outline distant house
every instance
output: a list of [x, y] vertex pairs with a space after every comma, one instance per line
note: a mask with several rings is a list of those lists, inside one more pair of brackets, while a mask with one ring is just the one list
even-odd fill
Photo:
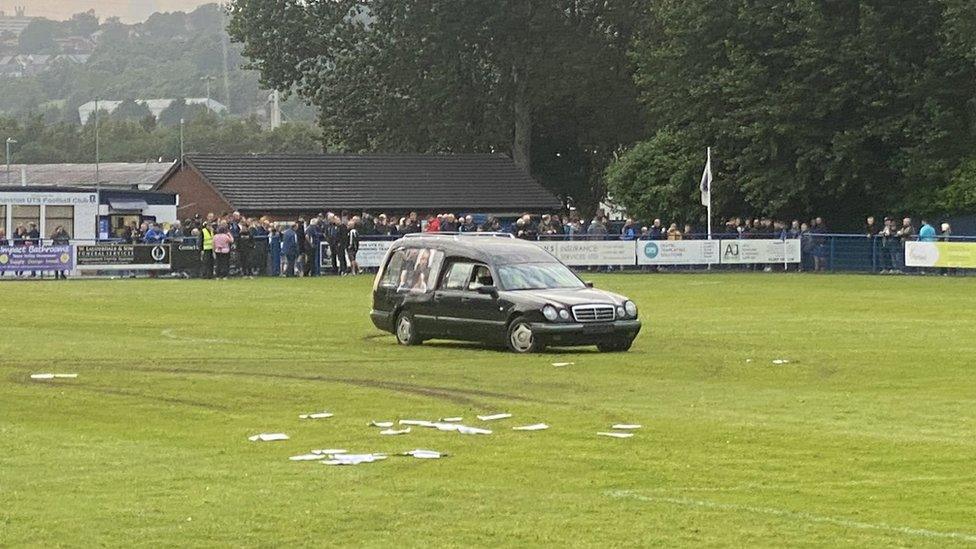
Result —
[[87, 62], [90, 54], [20, 54], [14, 55], [0, 56], [0, 76], [19, 78], [35, 75], [50, 69], [60, 63], [77, 64], [82, 65]]
[[[177, 99], [135, 99], [136, 103], [145, 105], [153, 116], [157, 118], [161, 113], [173, 103]], [[204, 98], [185, 98], [186, 105], [204, 105], [211, 111], [219, 114], [227, 111], [227, 107], [216, 100]], [[82, 124], [85, 124], [95, 111], [96, 107], [96, 101], [90, 101], [81, 105], [78, 109], [79, 117]], [[105, 111], [110, 113], [114, 112], [123, 101], [119, 100], [99, 100], [97, 103], [98, 110]]]
[[491, 213], [501, 215], [525, 212], [541, 213], [560, 209], [563, 203], [507, 157], [499, 154], [268, 154], [244, 155], [191, 154], [164, 174], [154, 189], [180, 195], [179, 218], [238, 210], [249, 216], [267, 216], [278, 219], [293, 219], [300, 215], [310, 215], [329, 210], [348, 210], [393, 213], [420, 212]]
[[13, 16], [7, 14], [6, 12], [0, 11], [0, 34], [9, 33], [15, 36], [19, 36], [23, 31], [35, 18], [25, 16], [24, 8], [17, 8]]

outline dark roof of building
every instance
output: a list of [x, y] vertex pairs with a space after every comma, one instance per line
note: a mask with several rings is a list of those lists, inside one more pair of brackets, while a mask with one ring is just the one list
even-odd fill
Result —
[[493, 154], [393, 154], [223, 155], [193, 154], [186, 157], [187, 163], [202, 174], [207, 181], [217, 189], [234, 208], [246, 210], [300, 210], [325, 208], [478, 211], [516, 211], [560, 208], [561, 202], [506, 156]]

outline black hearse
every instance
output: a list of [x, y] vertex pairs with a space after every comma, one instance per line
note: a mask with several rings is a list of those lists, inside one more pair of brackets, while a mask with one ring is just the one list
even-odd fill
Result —
[[493, 233], [443, 234], [421, 234], [403, 237], [392, 244], [375, 278], [371, 318], [376, 327], [394, 334], [401, 345], [416, 345], [431, 337], [503, 344], [516, 353], [537, 352], [548, 346], [596, 345], [601, 351], [627, 351], [641, 328], [636, 305], [625, 297], [593, 288], [557, 259], [536, 244]]

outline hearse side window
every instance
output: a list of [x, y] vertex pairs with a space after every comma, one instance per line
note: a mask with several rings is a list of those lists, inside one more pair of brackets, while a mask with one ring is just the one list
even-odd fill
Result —
[[424, 249], [404, 249], [404, 256], [400, 266], [396, 287], [398, 292], [424, 293], [432, 289], [440, 271], [444, 256], [443, 252], [439, 250], [422, 248]]
[[493, 279], [489, 268], [485, 265], [476, 265], [472, 274], [471, 280], [468, 286], [468, 290], [475, 291], [481, 287], [494, 285]]
[[447, 269], [443, 278], [442, 288], [446, 290], [464, 290], [471, 279], [472, 271], [474, 267], [473, 263], [463, 262], [453, 262]]

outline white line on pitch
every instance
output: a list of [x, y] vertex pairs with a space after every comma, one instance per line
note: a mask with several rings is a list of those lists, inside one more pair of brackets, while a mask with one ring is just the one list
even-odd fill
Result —
[[870, 523], [835, 517], [816, 515], [805, 512], [799, 512], [780, 509], [733, 504], [704, 500], [694, 500], [681, 498], [648, 496], [642, 495], [633, 491], [618, 490], [606, 492], [612, 497], [619, 498], [627, 498], [647, 502], [739, 512], [744, 512], [798, 520], [812, 523], [829, 524], [849, 528], [879, 531], [928, 538], [953, 539], [976, 544], [976, 535], [957, 532], [945, 532], [911, 527], [890, 525], [883, 523]]

